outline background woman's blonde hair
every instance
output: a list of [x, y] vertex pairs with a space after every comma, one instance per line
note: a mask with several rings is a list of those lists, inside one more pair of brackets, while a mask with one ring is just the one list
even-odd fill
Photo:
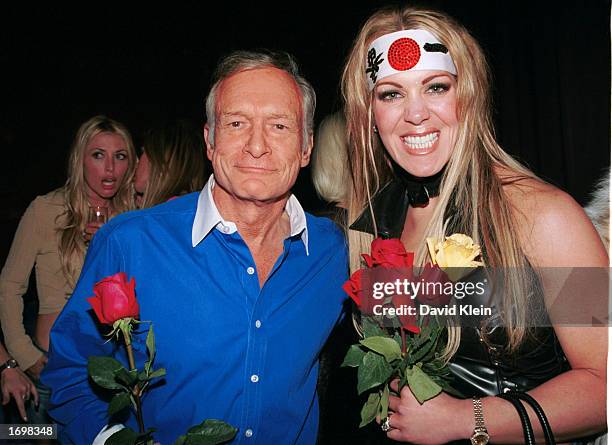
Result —
[[311, 156], [312, 162], [311, 173], [314, 186], [319, 196], [329, 203], [338, 203], [343, 207], [347, 206], [350, 184], [346, 136], [346, 120], [341, 112], [336, 112], [323, 119], [315, 136], [315, 145]]
[[144, 137], [144, 149], [149, 161], [149, 179], [143, 195], [142, 208], [146, 208], [162, 203], [175, 196], [200, 190], [203, 188], [206, 178], [206, 168], [203, 137], [199, 130], [186, 121], [179, 120], [150, 130]]
[[[535, 176], [499, 147], [495, 140], [492, 126], [489, 90], [489, 70], [481, 48], [465, 28], [446, 15], [435, 11], [411, 7], [382, 9], [367, 20], [357, 37], [342, 76], [342, 91], [344, 99], [353, 189], [349, 199], [349, 222], [355, 220], [364, 209], [369, 208], [372, 195], [392, 177], [390, 162], [378, 137], [373, 131], [372, 94], [368, 89], [365, 70], [368, 45], [376, 38], [388, 33], [408, 29], [422, 29], [431, 32], [447, 47], [457, 69], [457, 115], [459, 122], [457, 139], [443, 176], [437, 206], [424, 236], [440, 238], [458, 231], [469, 235], [483, 247], [484, 261], [489, 267], [504, 268], [505, 276], [502, 318], [509, 335], [509, 347], [514, 350], [525, 337], [533, 282], [528, 271], [528, 263], [519, 243], [511, 206], [503, 190], [504, 184]], [[349, 242], [352, 271], [360, 267], [360, 253], [368, 251], [373, 236], [350, 230]], [[459, 343], [459, 328], [449, 329], [449, 355], [455, 352]], [[423, 265], [427, 260], [427, 250], [424, 241], [416, 254], [416, 264]], [[503, 179], [499, 175], [500, 170], [505, 172]]]
[[80, 273], [86, 249], [82, 234], [87, 223], [89, 202], [87, 198], [83, 164], [86, 147], [90, 140], [98, 134], [103, 133], [113, 133], [122, 137], [126, 144], [128, 160], [128, 169], [116, 195], [111, 200], [111, 207], [115, 213], [120, 213], [134, 208], [132, 179], [136, 163], [136, 154], [131, 136], [126, 127], [120, 123], [105, 116], [99, 115], [91, 118], [82, 124], [79, 128], [73, 142], [68, 161], [68, 178], [63, 188], [66, 210], [59, 218], [62, 222], [58, 229], [59, 235], [59, 253], [63, 272], [70, 286], [74, 287]]

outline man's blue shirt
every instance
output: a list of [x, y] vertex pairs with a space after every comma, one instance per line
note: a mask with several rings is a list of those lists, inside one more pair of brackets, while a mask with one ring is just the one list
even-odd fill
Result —
[[[305, 214], [305, 230], [284, 239], [284, 250], [261, 289], [251, 253], [237, 231], [220, 230], [228, 226], [220, 223], [197, 243], [192, 239], [199, 194], [194, 193], [153, 208], [119, 215], [101, 228], [91, 244], [77, 287], [52, 329], [49, 361], [43, 374], [43, 381], [53, 389], [50, 414], [61, 426], [61, 440], [66, 443], [89, 444], [109, 420], [107, 414], [108, 404], [87, 377], [87, 357], [92, 356], [113, 356], [126, 364], [124, 347], [104, 338], [86, 298], [93, 296], [93, 286], [99, 280], [120, 271], [136, 279], [136, 293], [140, 306], [140, 319], [153, 322], [157, 347], [154, 368], [166, 368], [166, 377], [150, 388], [143, 399], [144, 426], [156, 428], [155, 439], [163, 445], [170, 444], [190, 427], [210, 418], [225, 420], [239, 429], [234, 443], [256, 444], [315, 444], [318, 424], [318, 406], [316, 396], [319, 352], [339, 317], [345, 296], [340, 287], [348, 276], [344, 237], [331, 221]], [[147, 357], [145, 342], [148, 324], [143, 323], [133, 336], [137, 367], [141, 370]], [[135, 418], [131, 413], [128, 419], [116, 419], [137, 431]]]

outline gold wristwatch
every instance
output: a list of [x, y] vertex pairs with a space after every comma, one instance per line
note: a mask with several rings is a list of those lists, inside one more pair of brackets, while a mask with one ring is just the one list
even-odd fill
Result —
[[484, 418], [482, 402], [480, 398], [474, 397], [472, 398], [475, 421], [475, 428], [470, 440], [473, 445], [485, 445], [489, 443], [490, 437], [484, 423]]

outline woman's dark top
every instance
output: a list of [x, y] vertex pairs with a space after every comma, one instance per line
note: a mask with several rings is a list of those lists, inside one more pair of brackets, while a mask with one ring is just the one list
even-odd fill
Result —
[[[507, 352], [508, 339], [505, 328], [500, 325], [497, 307], [494, 302], [501, 297], [496, 293], [493, 297], [489, 286], [480, 297], [473, 295], [469, 298], [482, 298], [481, 301], [469, 301], [473, 305], [482, 305], [492, 308], [493, 313], [487, 320], [486, 326], [472, 319], [467, 322], [462, 319], [461, 339], [459, 349], [449, 364], [454, 379], [451, 385], [465, 397], [495, 395], [509, 389], [526, 391], [535, 387], [569, 369], [569, 365], [544, 309], [544, 318], [532, 319], [538, 323], [530, 326], [540, 326], [531, 329], [519, 349], [511, 354]], [[395, 179], [382, 188], [371, 200], [379, 236], [386, 238], [399, 238], [403, 229], [406, 213], [411, 204], [410, 193], [406, 192], [405, 181]], [[371, 212], [367, 208], [352, 225], [351, 229], [374, 234]], [[530, 298], [543, 302], [543, 295], [540, 287], [536, 285]], [[470, 281], [484, 279], [486, 273], [483, 268], [470, 275]]]

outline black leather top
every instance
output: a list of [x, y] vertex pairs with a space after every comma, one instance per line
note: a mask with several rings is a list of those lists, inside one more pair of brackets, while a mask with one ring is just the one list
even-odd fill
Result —
[[[482, 295], [484, 305], [493, 307], [493, 322], [489, 323], [488, 332], [485, 339], [479, 324], [470, 319], [470, 327], [462, 327], [460, 346], [450, 363], [450, 368], [454, 378], [453, 387], [466, 397], [492, 395], [496, 395], [507, 389], [527, 391], [569, 369], [569, 365], [552, 327], [535, 328], [517, 351], [510, 355], [506, 352], [507, 338], [505, 329], [496, 323], [497, 309], [491, 301], [490, 291]], [[384, 238], [400, 237], [410, 204], [401, 181], [397, 179], [387, 184], [371, 199], [379, 235]], [[352, 225], [352, 229], [374, 234], [370, 210], [366, 209]], [[483, 269], [470, 276], [470, 280], [482, 279]], [[536, 288], [530, 298], [542, 298], [542, 291]]]

